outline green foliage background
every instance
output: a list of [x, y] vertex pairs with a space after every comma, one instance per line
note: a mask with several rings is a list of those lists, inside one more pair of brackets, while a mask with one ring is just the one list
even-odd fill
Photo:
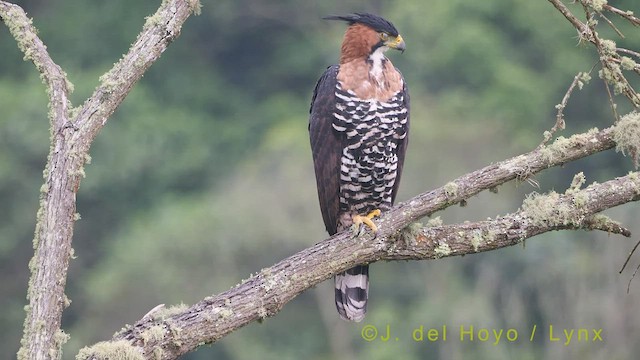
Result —
[[[555, 121], [555, 108], [577, 71], [588, 71], [597, 60], [592, 48], [576, 45], [576, 32], [548, 2], [523, 0], [445, 1], [282, 1], [228, 0], [215, 3], [203, 1], [202, 15], [187, 20], [181, 36], [143, 78], [98, 136], [77, 200], [82, 220], [77, 223], [73, 245], [78, 258], [71, 263], [67, 292], [73, 304], [64, 314], [64, 329], [72, 335], [64, 354], [70, 360], [80, 347], [107, 338], [160, 303], [189, 304], [226, 289], [259, 270], [326, 237], [318, 208], [307, 134], [308, 105], [314, 84], [325, 67], [337, 61], [344, 24], [321, 21], [323, 15], [359, 11], [376, 12], [393, 21], [407, 40], [408, 51], [389, 55], [408, 81], [412, 98], [412, 130], [400, 201], [438, 186], [459, 175], [534, 148]], [[188, 355], [185, 359], [339, 359], [562, 358], [629, 359], [640, 351], [640, 286], [636, 280], [627, 295], [627, 283], [639, 257], [622, 276], [617, 272], [634, 242], [600, 233], [558, 232], [528, 241], [526, 246], [440, 261], [377, 263], [372, 266], [370, 311], [363, 325], [340, 322], [333, 307], [332, 283], [328, 281], [291, 302], [275, 317], [247, 327], [210, 346]], [[0, 26], [0, 325], [0, 358], [12, 358], [19, 346], [38, 193], [49, 144], [45, 91], [32, 64], [24, 62], [5, 26]], [[159, 1], [18, 1], [28, 11], [53, 57], [75, 83], [74, 104], [78, 104], [93, 92], [99, 78], [125, 51]], [[516, 210], [527, 192], [566, 189], [574, 173], [583, 170], [589, 182], [602, 181], [632, 170], [631, 161], [611, 151], [537, 176], [539, 190], [526, 183], [502, 185], [499, 194], [482, 194], [470, 200], [466, 208], [451, 208], [438, 215], [447, 223], [484, 218]], [[613, 122], [603, 85], [594, 72], [591, 85], [573, 95], [568, 108], [566, 135], [596, 126], [604, 129]], [[460, 326], [518, 330], [518, 342], [461, 342], [457, 335]], [[549, 339], [549, 324], [559, 331], [564, 328], [602, 328], [604, 342], [573, 342], [567, 346]], [[448, 341], [414, 342], [410, 331], [419, 326], [449, 328]], [[376, 325], [382, 335], [388, 325], [398, 340], [365, 342], [359, 334], [364, 324]], [[639, 234], [636, 203], [608, 212]], [[618, 43], [638, 50], [640, 32], [617, 21], [627, 38]], [[639, 11], [638, 4], [630, 0], [615, 2], [621, 8]], [[532, 326], [539, 328], [535, 341], [528, 341]], [[603, 27], [602, 34], [616, 36]]]

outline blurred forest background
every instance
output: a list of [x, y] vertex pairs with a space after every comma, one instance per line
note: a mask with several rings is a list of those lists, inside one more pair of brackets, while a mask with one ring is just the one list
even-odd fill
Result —
[[[73, 304], [64, 312], [63, 329], [72, 335], [63, 357], [72, 359], [80, 347], [105, 339], [158, 304], [189, 304], [223, 291], [266, 266], [326, 238], [318, 206], [307, 129], [308, 106], [315, 82], [326, 67], [336, 62], [345, 24], [320, 20], [322, 16], [360, 11], [375, 12], [394, 22], [407, 42], [407, 52], [388, 54], [409, 83], [412, 101], [412, 133], [400, 193], [401, 201], [478, 168], [533, 149], [555, 121], [556, 108], [577, 71], [588, 71], [598, 60], [592, 47], [579, 45], [574, 28], [546, 1], [500, 0], [310, 1], [229, 0], [203, 3], [202, 15], [188, 19], [180, 36], [129, 95], [95, 141], [78, 196], [78, 210], [82, 217], [76, 226], [73, 245], [77, 258], [72, 261], [66, 290]], [[373, 264], [369, 314], [362, 325], [340, 322], [334, 308], [331, 280], [291, 301], [278, 316], [246, 327], [215, 344], [187, 355], [184, 359], [445, 359], [471, 357], [476, 359], [551, 358], [630, 359], [640, 353], [640, 279], [635, 279], [627, 295], [627, 284], [640, 259], [637, 254], [623, 275], [617, 273], [640, 232], [639, 204], [629, 204], [607, 213], [630, 227], [636, 236], [629, 240], [599, 232], [555, 232], [528, 241], [524, 245], [477, 255], [432, 261], [379, 263]], [[26, 63], [5, 26], [0, 28], [0, 358], [14, 358], [21, 335], [36, 210], [49, 141], [45, 90], [32, 63]], [[75, 83], [74, 106], [80, 103], [94, 91], [98, 78], [125, 52], [160, 1], [18, 0], [29, 14], [54, 59]], [[574, 174], [583, 170], [590, 184], [632, 171], [631, 160], [611, 151], [536, 175], [539, 189], [527, 183], [508, 183], [496, 194], [484, 193], [469, 200], [468, 206], [451, 208], [439, 214], [446, 223], [482, 219], [517, 210], [527, 192], [564, 191]], [[605, 128], [614, 122], [605, 89], [595, 70], [591, 84], [573, 94], [568, 106], [565, 136], [594, 127]], [[519, 330], [520, 337], [516, 343], [460, 342], [453, 334], [460, 325]], [[603, 342], [550, 342], [549, 325], [561, 328], [602, 328]], [[409, 335], [416, 326], [439, 327], [445, 324], [451, 331], [446, 342], [414, 342]], [[600, 33], [638, 51], [640, 32], [615, 18], [626, 40], [601, 25]], [[400, 340], [365, 342], [360, 334], [363, 325], [390, 326]], [[619, 8], [640, 11], [637, 1], [611, 1]], [[533, 324], [540, 331], [533, 342], [527, 341]], [[621, 97], [619, 113], [629, 111]]]

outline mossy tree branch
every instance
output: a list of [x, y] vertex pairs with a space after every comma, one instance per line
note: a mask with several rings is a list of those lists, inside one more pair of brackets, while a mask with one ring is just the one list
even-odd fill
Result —
[[145, 72], [160, 56], [171, 42], [180, 34], [181, 26], [191, 13], [199, 11], [198, 0], [165, 0], [155, 14], [147, 19], [143, 29], [127, 54], [107, 73], [101, 77], [99, 85], [91, 97], [80, 107], [74, 109], [68, 98], [73, 87], [60, 67], [50, 57], [43, 42], [38, 38], [36, 30], [22, 8], [6, 1], [0, 1], [0, 16], [9, 29], [27, 60], [33, 62], [47, 87], [51, 138], [50, 152], [44, 174], [45, 183], [42, 187], [34, 239], [35, 254], [30, 263], [31, 275], [28, 292], [28, 304], [21, 347], [18, 354], [19, 359], [60, 359], [62, 346], [69, 337], [60, 328], [62, 312], [69, 302], [64, 293], [69, 260], [72, 255], [73, 224], [76, 219], [76, 194], [84, 174], [83, 166], [89, 159], [89, 148], [96, 135], [132, 88]]
[[[640, 181], [637, 173], [580, 189], [584, 180], [578, 177], [565, 194], [532, 195], [525, 200], [521, 209], [512, 214], [481, 222], [425, 227], [414, 221], [514, 179], [525, 180], [537, 172], [615, 147], [636, 156], [640, 135], [640, 116], [632, 112], [615, 126], [601, 131], [596, 130], [566, 138], [560, 137], [552, 144], [467, 174], [437, 189], [422, 194], [393, 208], [377, 221], [380, 229], [376, 237], [366, 232], [358, 236], [341, 233], [296, 254], [261, 272], [222, 294], [206, 298], [190, 307], [168, 309], [152, 312], [108, 341], [83, 349], [78, 355], [78, 359], [147, 358], [173, 359], [206, 343], [212, 343], [240, 327], [275, 314], [289, 301], [305, 290], [357, 263], [404, 259], [429, 259], [468, 254], [514, 245], [543, 232], [566, 229], [593, 229], [628, 235], [628, 230], [598, 213], [604, 210], [639, 198]], [[164, 0], [156, 14], [148, 18], [141, 33], [127, 54], [103, 77], [93, 95], [81, 106], [74, 108], [67, 99], [72, 87], [63, 71], [50, 58], [24, 11], [17, 6], [0, 0], [0, 15], [28, 60], [35, 64], [47, 86], [50, 103], [51, 143], [34, 240], [35, 254], [31, 263], [32, 277], [29, 288], [29, 305], [19, 357], [23, 359], [60, 359], [60, 348], [67, 337], [60, 329], [61, 313], [68, 302], [64, 293], [75, 215], [75, 196], [83, 175], [83, 166], [89, 160], [88, 151], [95, 136], [141, 76], [179, 34], [182, 24], [190, 14], [200, 9], [197, 0]], [[550, 0], [601, 54], [610, 55], [603, 63], [629, 61], [608, 52], [612, 45], [594, 37], [593, 23], [583, 24], [558, 1]], [[635, 104], [637, 98], [617, 74], [619, 89]]]
[[356, 237], [349, 232], [340, 233], [267, 268], [227, 291], [204, 299], [193, 306], [159, 310], [155, 309], [133, 325], [124, 329], [110, 341], [99, 343], [80, 352], [78, 359], [107, 359], [113, 351], [135, 354], [141, 359], [173, 359], [204, 344], [210, 344], [239, 328], [254, 321], [275, 315], [288, 302], [307, 289], [357, 264], [385, 260], [420, 260], [477, 253], [514, 245], [536, 235], [553, 230], [572, 229], [602, 230], [629, 236], [628, 230], [598, 213], [606, 209], [640, 199], [640, 176], [636, 173], [601, 184], [596, 184], [580, 189], [585, 180], [578, 175], [565, 194], [532, 195], [525, 200], [522, 209], [512, 214], [481, 222], [426, 227], [414, 221], [462, 201], [484, 190], [491, 189], [513, 179], [524, 179], [542, 170], [610, 149], [616, 145], [612, 138], [618, 129], [612, 127], [601, 131], [594, 130], [568, 138], [559, 138], [552, 144], [467, 174], [437, 189], [417, 196], [396, 206], [377, 220], [379, 231], [375, 237], [367, 231]]

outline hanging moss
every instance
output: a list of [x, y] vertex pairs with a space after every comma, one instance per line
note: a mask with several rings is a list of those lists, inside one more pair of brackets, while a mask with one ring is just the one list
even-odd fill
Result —
[[621, 152], [626, 156], [631, 156], [634, 162], [635, 167], [638, 168], [640, 161], [640, 157], [638, 153], [638, 150], [640, 146], [640, 114], [634, 111], [622, 117], [616, 126], [613, 132], [613, 138], [616, 143], [616, 151]]

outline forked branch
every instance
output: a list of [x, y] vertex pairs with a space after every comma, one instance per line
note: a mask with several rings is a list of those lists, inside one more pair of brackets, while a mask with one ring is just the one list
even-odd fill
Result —
[[95, 92], [81, 107], [74, 109], [69, 101], [69, 94], [72, 88], [61, 68], [52, 60], [31, 21], [20, 6], [0, 0], [0, 17], [7, 26], [27, 60], [32, 61], [40, 73], [46, 86], [50, 104], [51, 144], [48, 160], [44, 173], [45, 183], [41, 188], [40, 205], [34, 239], [35, 254], [30, 263], [31, 279], [29, 283], [27, 312], [23, 337], [18, 355], [18, 359], [61, 359], [61, 346], [67, 341], [68, 337], [60, 328], [62, 312], [69, 302], [64, 293], [69, 262], [72, 252], [71, 244], [76, 213], [76, 193], [84, 174], [83, 166], [89, 159], [88, 151], [96, 135], [135, 84], [179, 34], [183, 23], [191, 13], [199, 11], [198, 0], [165, 0], [154, 15], [148, 18], [141, 33], [126, 55], [102, 78]]

